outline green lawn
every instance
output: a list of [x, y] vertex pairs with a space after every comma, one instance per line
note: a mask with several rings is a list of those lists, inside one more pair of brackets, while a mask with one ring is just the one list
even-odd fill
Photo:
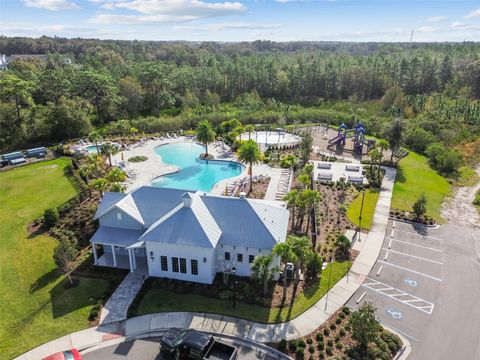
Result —
[[393, 192], [392, 207], [401, 210], [411, 211], [413, 204], [422, 193], [426, 195], [428, 203], [427, 206], [427, 215], [431, 216], [441, 223], [442, 219], [440, 213], [440, 206], [445, 196], [450, 194], [451, 190], [451, 185], [440, 175], [429, 166], [427, 158], [411, 151], [408, 156], [403, 159], [399, 162], [396, 179]]
[[[151, 289], [146, 292], [136, 309], [133, 310], [133, 315], [142, 315], [150, 313], [176, 311], [210, 312], [211, 313], [233, 316], [258, 322], [271, 323], [282, 322], [296, 317], [315, 304], [322, 296], [326, 294], [328, 285], [328, 277], [331, 264], [329, 264], [326, 269], [322, 272], [322, 276], [316, 285], [306, 289], [304, 293], [297, 296], [292, 307], [270, 309], [254, 305], [249, 305], [238, 301], [235, 309], [232, 308], [232, 300], [222, 300], [196, 295], [182, 294], [178, 294], [162, 289]], [[348, 262], [341, 263], [333, 263], [331, 278], [330, 288], [344, 276], [348, 268]]]
[[[379, 191], [375, 189], [370, 189], [365, 192], [365, 194], [362, 215], [362, 223], [361, 225], [362, 229], [370, 230], [372, 225], [375, 209], [378, 199], [379, 195]], [[353, 201], [352, 201], [347, 210], [347, 216], [350, 221], [355, 225], [359, 226], [359, 218], [362, 200], [362, 193], [360, 192]]]
[[1, 301], [0, 312], [0, 359], [9, 359], [33, 347], [70, 332], [79, 330], [88, 326], [87, 318], [91, 307], [90, 297], [95, 298], [103, 294], [108, 284], [104, 280], [90, 279], [81, 279], [79, 286], [66, 291], [61, 285], [63, 277], [58, 277], [52, 257], [52, 253], [57, 241], [47, 235], [29, 236], [25, 227], [31, 220], [42, 215], [45, 208], [59, 205], [76, 193], [74, 187], [64, 175], [64, 167], [69, 164], [69, 159], [61, 158], [54, 160], [27, 165], [0, 174], [0, 297]]

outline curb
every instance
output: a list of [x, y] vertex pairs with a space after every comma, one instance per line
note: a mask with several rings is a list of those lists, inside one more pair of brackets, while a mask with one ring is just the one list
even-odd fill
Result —
[[383, 323], [381, 323], [382, 327], [392, 333], [396, 335], [400, 338], [402, 342], [402, 346], [395, 356], [394, 356], [393, 360], [403, 360], [407, 359], [411, 352], [411, 344], [409, 340], [403, 335], [391, 327]]
[[436, 223], [432, 225], [426, 224], [422, 224], [414, 221], [402, 219], [399, 219], [392, 217], [389, 214], [389, 220], [391, 220], [404, 223], [412, 224], [416, 224], [427, 227], [433, 229], [439, 228], [440, 226], [440, 224]]

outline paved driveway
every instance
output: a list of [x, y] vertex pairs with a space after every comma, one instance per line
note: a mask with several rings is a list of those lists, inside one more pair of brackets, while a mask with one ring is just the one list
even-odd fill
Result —
[[[84, 360], [124, 360], [128, 359], [137, 360], [170, 360], [170, 358], [160, 353], [160, 337], [153, 337], [146, 339], [129, 341], [107, 347], [82, 355]], [[280, 359], [277, 357], [269, 354], [264, 351], [258, 350], [239, 342], [230, 340], [222, 339], [222, 342], [233, 344], [237, 347], [239, 356], [238, 357], [239, 360], [254, 360], [258, 359], [265, 360], [269, 360]], [[289, 359], [287, 356], [281, 359]]]
[[437, 229], [397, 222], [394, 227], [390, 220], [379, 258], [362, 285], [347, 304], [352, 307], [356, 307], [367, 301], [375, 303], [380, 321], [400, 332], [411, 340], [412, 348], [410, 359], [449, 359], [464, 360], [480, 359], [480, 263], [476, 257], [475, 242], [480, 242], [480, 230], [469, 227], [458, 227], [451, 225], [444, 225]]

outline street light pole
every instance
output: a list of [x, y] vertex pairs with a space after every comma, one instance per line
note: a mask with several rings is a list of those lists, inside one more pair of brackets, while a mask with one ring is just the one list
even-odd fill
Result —
[[360, 211], [359, 220], [358, 237], [359, 240], [361, 241], [360, 237], [361, 231], [362, 216], [364, 203], [365, 191], [364, 189], [362, 192], [362, 198]]
[[232, 271], [234, 277], [233, 286], [233, 302], [232, 307], [235, 308], [236, 308], [236, 286], [238, 282], [235, 278], [236, 268], [234, 267], [233, 266]]
[[330, 267], [328, 281], [327, 291], [325, 305], [325, 310], [327, 310], [328, 297], [330, 288], [331, 277], [332, 267], [333, 267], [332, 263], [333, 257], [330, 257]]

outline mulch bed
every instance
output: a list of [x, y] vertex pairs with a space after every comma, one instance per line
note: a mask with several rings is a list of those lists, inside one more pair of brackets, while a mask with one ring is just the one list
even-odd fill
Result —
[[402, 221], [402, 220], [407, 221], [418, 223], [424, 225], [428, 225], [432, 226], [436, 224], [436, 222], [433, 218], [426, 215], [422, 216], [420, 219], [416, 218], [414, 214], [407, 211], [400, 210], [396, 209], [390, 209], [389, 217], [393, 219], [399, 220]]
[[[257, 183], [254, 182], [252, 187], [252, 191], [248, 191], [247, 197], [253, 199], [264, 199], [268, 186], [270, 182], [270, 178], [269, 178], [256, 182]], [[247, 191], [248, 189], [248, 184], [247, 186]], [[240, 192], [242, 191], [241, 189]]]

